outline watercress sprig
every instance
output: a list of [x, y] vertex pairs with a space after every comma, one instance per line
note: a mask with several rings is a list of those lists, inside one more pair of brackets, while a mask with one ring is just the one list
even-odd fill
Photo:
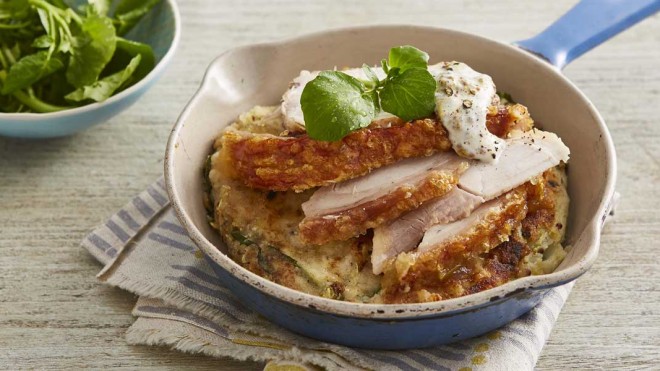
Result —
[[412, 46], [401, 46], [390, 49], [388, 59], [382, 59], [381, 65], [386, 76], [382, 81], [371, 67], [364, 65], [363, 69], [366, 79], [358, 79], [340, 71], [323, 71], [305, 86], [301, 98], [301, 105], [308, 135], [313, 139], [327, 141], [339, 140], [351, 132], [368, 126], [381, 110], [397, 116], [406, 121], [429, 116], [434, 113], [436, 81], [428, 70], [428, 54]]

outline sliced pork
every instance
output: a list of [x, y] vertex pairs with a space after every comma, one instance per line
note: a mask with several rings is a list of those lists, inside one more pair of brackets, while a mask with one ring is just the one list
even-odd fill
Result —
[[488, 202], [475, 210], [469, 217], [440, 227], [435, 227], [426, 234], [419, 249], [398, 255], [393, 264], [386, 266], [383, 289], [386, 296], [400, 299], [392, 299], [393, 302], [410, 300], [408, 292], [416, 293], [423, 288], [436, 288], [443, 294], [437, 300], [462, 294], [447, 292], [445, 278], [457, 269], [461, 269], [472, 259], [488, 252], [508, 239], [516, 228], [520, 226], [528, 211], [527, 203], [528, 187], [523, 185], [495, 200]]
[[418, 245], [424, 234], [431, 226], [448, 223], [465, 218], [471, 214], [473, 210], [484, 202], [483, 198], [464, 191], [459, 188], [455, 188], [444, 196], [428, 202], [416, 209], [387, 224], [374, 229], [372, 259], [373, 273], [378, 274], [382, 273], [383, 267], [386, 262], [400, 253], [412, 250]]
[[[421, 254], [435, 247], [445, 244], [449, 241], [458, 237], [464, 237], [467, 231], [481, 224], [485, 223], [489, 216], [491, 219], [505, 211], [507, 205], [505, 196], [504, 198], [492, 200], [484, 204], [477, 208], [465, 218], [457, 220], [447, 223], [437, 224], [427, 230], [417, 248], [416, 254]], [[519, 201], [524, 200], [520, 197]]]
[[538, 130], [534, 130], [527, 132], [514, 131], [506, 141], [507, 146], [498, 162], [493, 163], [475, 162], [471, 163], [470, 169], [461, 177], [459, 184], [461, 188], [469, 192], [482, 197], [487, 200], [492, 199], [514, 188], [562, 162], [568, 162], [570, 151], [556, 134]]
[[[525, 133], [517, 131], [512, 133], [510, 139], [506, 140], [508, 146], [497, 163], [470, 162], [470, 166], [460, 178], [458, 186], [463, 192], [463, 197], [456, 197], [457, 192], [453, 192], [445, 196], [446, 200], [439, 199], [412, 212], [395, 221], [374, 229], [372, 264], [374, 273], [379, 274], [385, 264], [399, 253], [414, 250], [421, 239], [418, 250], [422, 251], [443, 236], [449, 236], [459, 233], [454, 228], [474, 221], [473, 216], [458, 223], [445, 224], [453, 220], [446, 220], [446, 215], [453, 215], [466, 217], [465, 210], [472, 210], [481, 202], [491, 200], [525, 183], [563, 162], [568, 162], [569, 150], [555, 134], [538, 130], [534, 130]], [[422, 221], [438, 220], [437, 222], [423, 223]], [[437, 208], [431, 205], [442, 205]], [[473, 197], [465, 197], [468, 193]], [[429, 230], [435, 224], [439, 225]]]
[[466, 162], [451, 153], [440, 153], [433, 156], [404, 160], [390, 166], [376, 170], [366, 176], [319, 189], [302, 207], [306, 217], [299, 225], [301, 237], [309, 243], [322, 244], [335, 240], [344, 240], [363, 233], [370, 229], [397, 218], [406, 212], [417, 208], [426, 201], [445, 195], [452, 189], [467, 166]]

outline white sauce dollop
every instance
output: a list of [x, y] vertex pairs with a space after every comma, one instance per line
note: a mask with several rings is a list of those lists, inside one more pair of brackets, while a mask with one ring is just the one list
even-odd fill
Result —
[[505, 141], [489, 132], [486, 125], [487, 114], [496, 94], [496, 88], [490, 76], [476, 72], [466, 64], [458, 62], [445, 62], [429, 66], [430, 72], [436, 77], [438, 84], [436, 95], [436, 113], [448, 132], [452, 146], [456, 153], [463, 157], [489, 162], [495, 162], [503, 152], [506, 145]]
[[298, 125], [304, 127], [304, 117], [300, 101], [305, 85], [318, 76], [319, 72], [317, 71], [311, 72], [303, 69], [298, 77], [295, 78], [291, 83], [288, 90], [283, 94], [281, 109], [287, 125], [293, 126]]

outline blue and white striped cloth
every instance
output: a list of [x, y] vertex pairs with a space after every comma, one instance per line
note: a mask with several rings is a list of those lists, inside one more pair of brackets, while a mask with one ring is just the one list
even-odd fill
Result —
[[137, 319], [127, 332], [127, 342], [135, 344], [165, 345], [181, 351], [201, 353], [212, 356], [268, 362], [294, 361], [330, 369], [418, 370], [532, 370], [573, 285], [556, 288], [530, 313], [499, 330], [481, 337], [431, 349], [400, 351], [366, 351], [316, 341], [294, 334], [271, 323], [245, 307], [226, 289], [218, 282], [202, 255], [178, 222], [171, 208], [161, 179], [139, 195], [83, 240], [82, 246], [105, 266], [98, 276], [101, 281], [140, 295], [133, 312]]

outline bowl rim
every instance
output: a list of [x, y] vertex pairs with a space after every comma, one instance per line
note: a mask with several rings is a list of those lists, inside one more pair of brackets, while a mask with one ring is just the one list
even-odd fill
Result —
[[104, 101], [91, 103], [83, 106], [55, 112], [43, 113], [4, 113], [0, 112], [0, 119], [10, 119], [16, 121], [29, 121], [39, 123], [42, 119], [44, 125], [52, 125], [46, 120], [56, 118], [64, 118], [75, 115], [92, 111], [104, 105], [110, 105], [136, 93], [142, 89], [161, 74], [174, 56], [179, 44], [181, 35], [181, 18], [178, 5], [175, 0], [164, 0], [171, 8], [174, 19], [174, 35], [166, 53], [150, 72], [138, 82], [116, 95], [114, 95]]
[[[598, 254], [603, 220], [610, 211], [616, 183], [616, 153], [610, 133], [601, 115], [584, 93], [555, 67], [534, 55], [513, 45], [469, 33], [445, 28], [397, 24], [335, 28], [270, 42], [250, 44], [226, 50], [210, 63], [199, 88], [185, 107], [174, 125], [167, 143], [164, 165], [166, 187], [175, 213], [192, 240], [209, 258], [234, 277], [262, 293], [292, 305], [337, 316], [375, 320], [400, 319], [445, 316], [460, 312], [473, 310], [521, 295], [530, 291], [551, 288], [573, 281], [586, 272], [593, 264]], [[175, 179], [174, 152], [179, 135], [193, 107], [205, 93], [210, 85], [212, 72], [223, 58], [231, 53], [256, 48], [278, 48], [287, 44], [328, 37], [339, 34], [364, 31], [373, 29], [388, 30], [406, 30], [425, 32], [441, 32], [465, 38], [472, 38], [483, 43], [489, 43], [508, 50], [525, 58], [529, 63], [541, 66], [560, 79], [581, 98], [595, 120], [603, 137], [607, 163], [604, 197], [595, 213], [581, 234], [589, 239], [590, 247], [581, 259], [557, 272], [541, 275], [523, 277], [490, 289], [461, 297], [434, 302], [403, 304], [378, 304], [347, 302], [324, 298], [302, 292], [280, 285], [247, 270], [223, 253], [201, 233], [183, 207]]]

